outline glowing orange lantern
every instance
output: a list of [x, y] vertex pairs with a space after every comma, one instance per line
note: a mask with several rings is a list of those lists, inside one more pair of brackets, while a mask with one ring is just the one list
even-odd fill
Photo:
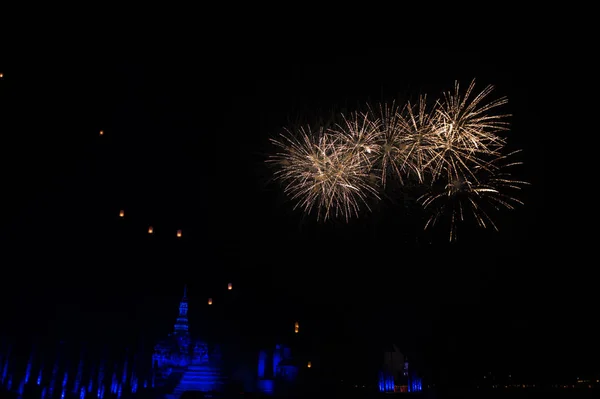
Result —
[[3, 73], [0, 73], [0, 78], [3, 78]]
[[103, 130], [100, 130], [99, 135], [102, 136], [104, 134]]
[[312, 366], [311, 361], [308, 361], [307, 366], [307, 368], [311, 368]]
[[228, 283], [228, 290], [232, 290], [232, 283]]
[[297, 322], [295, 322], [294, 329], [295, 333], [298, 333], [299, 331], [299, 323]]
[[212, 298], [208, 298], [208, 305], [212, 305], [213, 301], [212, 303]]
[[124, 217], [124, 210], [120, 210], [119, 216], [122, 217]]
[[152, 234], [153, 232], [153, 227], [151, 226], [149, 226], [148, 231], [149, 234]]
[[182, 237], [182, 230], [177, 230], [177, 237]]

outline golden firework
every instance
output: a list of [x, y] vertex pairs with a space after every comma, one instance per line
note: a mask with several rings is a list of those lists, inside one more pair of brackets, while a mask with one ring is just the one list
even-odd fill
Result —
[[427, 194], [421, 196], [418, 201], [426, 211], [433, 211], [424, 229], [438, 223], [442, 215], [449, 215], [451, 220], [450, 241], [455, 238], [456, 225], [470, 213], [480, 227], [497, 227], [487, 212], [490, 204], [494, 210], [501, 207], [510, 209], [521, 201], [505, 192], [523, 187], [527, 183], [512, 179], [506, 170], [519, 162], [505, 163], [514, 153], [503, 155], [507, 140], [500, 134], [508, 129], [507, 114], [495, 113], [497, 108], [507, 103], [506, 97], [488, 101], [494, 86], [488, 86], [476, 94], [474, 80], [463, 93], [457, 81], [453, 91], [444, 93], [441, 99], [429, 104], [425, 95], [419, 97], [415, 104], [410, 102], [400, 108], [396, 103], [367, 106], [367, 111], [339, 115], [338, 122], [312, 130], [308, 127], [289, 129], [272, 141], [280, 150], [267, 161], [276, 165], [275, 178], [283, 183], [285, 192], [307, 213], [317, 208], [317, 219], [342, 216], [347, 220], [358, 215], [361, 208], [370, 209], [370, 203], [380, 199], [380, 189], [386, 187], [391, 177], [401, 185], [404, 191], [417, 186], [428, 188]]

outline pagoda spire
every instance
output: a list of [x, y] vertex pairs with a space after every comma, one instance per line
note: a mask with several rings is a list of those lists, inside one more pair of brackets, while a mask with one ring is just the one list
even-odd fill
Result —
[[188, 309], [187, 292], [187, 283], [184, 287], [184, 294], [181, 300], [179, 307], [179, 314], [176, 321], [174, 328], [176, 334], [181, 334], [188, 335], [188, 320], [187, 313]]

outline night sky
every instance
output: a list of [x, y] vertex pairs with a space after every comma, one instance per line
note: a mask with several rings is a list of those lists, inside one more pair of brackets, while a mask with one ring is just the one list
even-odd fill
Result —
[[[188, 284], [192, 330], [202, 334], [218, 334], [212, 323], [260, 340], [290, 339], [294, 320], [301, 319], [306, 345], [316, 351], [326, 349], [356, 362], [386, 342], [395, 342], [435, 376], [452, 362], [473, 375], [489, 370], [558, 375], [591, 368], [597, 349], [584, 345], [595, 332], [585, 289], [570, 292], [577, 276], [561, 274], [549, 260], [568, 252], [568, 248], [555, 246], [544, 209], [544, 145], [540, 127], [535, 60], [510, 53], [464, 53], [438, 49], [413, 50], [410, 63], [390, 49], [373, 49], [369, 58], [346, 55], [303, 57], [270, 49], [251, 53], [231, 49], [227, 51], [205, 50], [200, 57], [155, 57], [136, 62], [100, 55], [95, 62], [57, 57], [51, 62], [0, 63], [2, 198], [2, 260], [3, 334], [118, 340], [118, 336], [155, 338], [171, 331], [184, 284]], [[532, 184], [521, 196], [527, 205], [497, 217], [500, 233], [466, 227], [457, 244], [447, 245], [444, 232], [429, 237], [391, 194], [376, 210], [350, 222], [320, 223], [296, 210], [282, 192], [264, 161], [274, 149], [268, 141], [295, 120], [308, 120], [335, 110], [352, 110], [368, 101], [405, 101], [425, 92], [434, 97], [451, 88], [455, 79], [466, 83], [476, 77], [479, 89], [493, 83], [495, 96], [508, 96], [512, 127], [507, 139], [511, 147], [523, 149], [521, 176]], [[206, 298], [215, 298], [215, 306], [208, 310]], [[234, 282], [234, 292], [226, 293], [227, 282]], [[153, 225], [156, 234], [147, 235], [148, 225]], [[176, 239], [175, 230], [182, 229], [184, 237]]]

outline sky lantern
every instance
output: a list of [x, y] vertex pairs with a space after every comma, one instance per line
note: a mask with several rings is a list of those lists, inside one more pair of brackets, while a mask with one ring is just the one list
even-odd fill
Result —
[[227, 286], [228, 290], [232, 290], [232, 283], [228, 283], [228, 288]]
[[103, 136], [104, 134], [103, 130], [100, 130], [99, 133], [100, 136]]
[[295, 333], [298, 333], [299, 331], [299, 322], [295, 322], [294, 329]]
[[311, 361], [308, 361], [307, 366], [307, 368], [311, 368], [312, 366]]
[[182, 237], [182, 230], [177, 230], [177, 236], [178, 238]]
[[3, 78], [3, 73], [0, 72], [0, 78]]
[[120, 210], [119, 215], [120, 217], [124, 217], [124, 210], [122, 210], [124, 209]]
[[153, 227], [151, 226], [149, 226], [148, 231], [149, 234], [153, 234]]
[[208, 298], [208, 305], [212, 305], [213, 301], [212, 303], [212, 298]]

